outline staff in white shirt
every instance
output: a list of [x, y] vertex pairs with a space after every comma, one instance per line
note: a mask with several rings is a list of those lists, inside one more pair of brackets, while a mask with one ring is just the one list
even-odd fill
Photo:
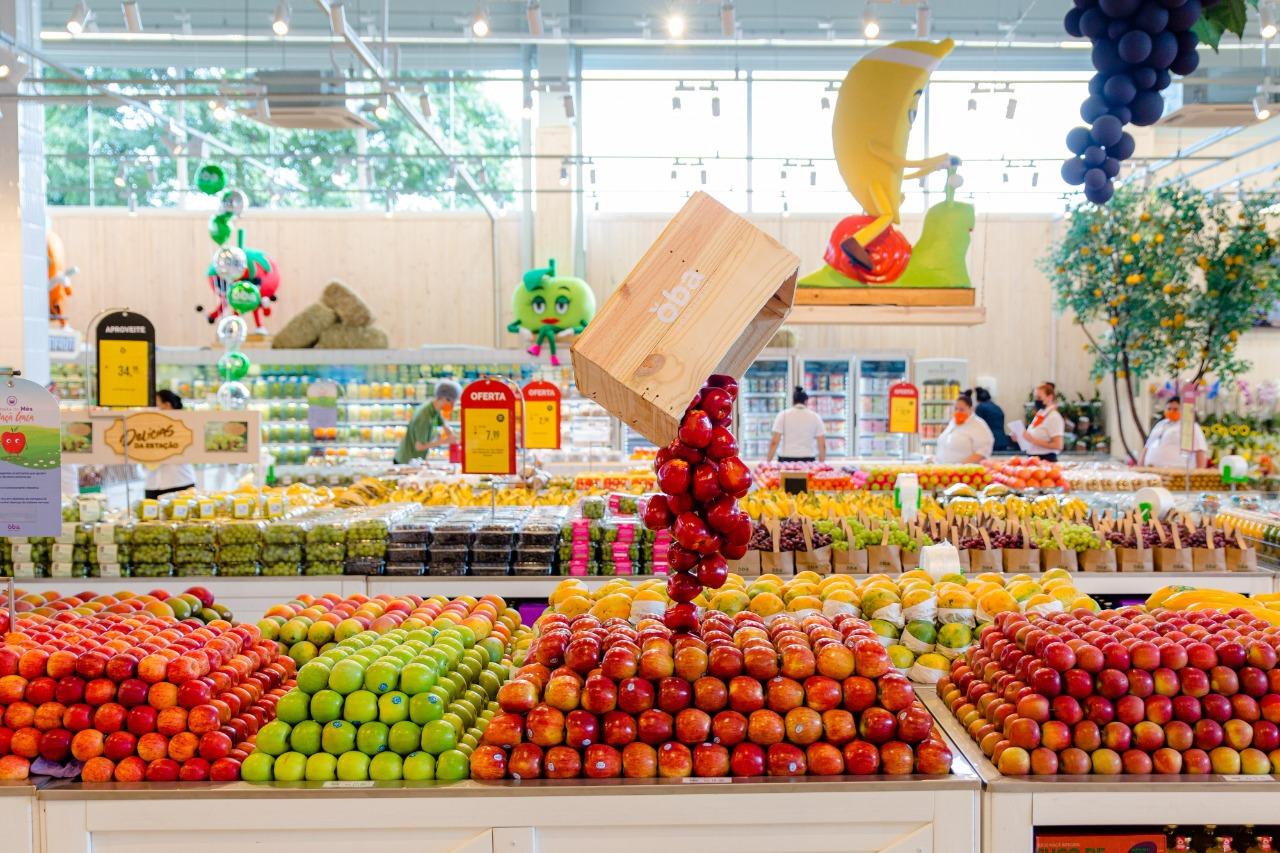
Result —
[[962, 393], [955, 400], [952, 418], [938, 438], [936, 448], [935, 461], [944, 464], [976, 463], [991, 456], [994, 445], [994, 437], [988, 425], [981, 418], [974, 416], [972, 400], [967, 393]]
[[[1181, 439], [1181, 414], [1180, 397], [1174, 396], [1165, 404], [1165, 417], [1154, 426], [1137, 463], [1144, 466], [1185, 468], [1190, 455], [1182, 450]], [[1207, 459], [1207, 441], [1198, 423], [1193, 425], [1194, 434], [1193, 441], [1194, 467], [1198, 469], [1206, 467]]]
[[1064, 444], [1065, 423], [1057, 408], [1055, 383], [1045, 382], [1035, 388], [1035, 406], [1037, 413], [1026, 429], [1024, 435], [1026, 442], [1034, 448], [1028, 453], [1051, 462], [1057, 462], [1057, 453], [1063, 450]]
[[[155, 499], [165, 494], [177, 492], [195, 487], [195, 476], [193, 466], [189, 464], [173, 463], [161, 463], [147, 472], [145, 483], [145, 498]], [[164, 389], [156, 393], [157, 408], [161, 410], [181, 410], [184, 406], [180, 396], [170, 390]]]
[[783, 462], [797, 461], [801, 462], [826, 461], [825, 425], [821, 417], [806, 406], [808, 396], [802, 387], [796, 386], [792, 394], [793, 406], [777, 415], [773, 424], [771, 441], [768, 450], [767, 459], [771, 461], [779, 450], [778, 461]]

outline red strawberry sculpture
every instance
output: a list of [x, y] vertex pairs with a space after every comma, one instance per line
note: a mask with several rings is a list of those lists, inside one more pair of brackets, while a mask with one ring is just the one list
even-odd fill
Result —
[[645, 512], [645, 525], [653, 530], [670, 529], [674, 540], [668, 553], [671, 572], [666, 592], [674, 603], [666, 610], [664, 621], [672, 631], [689, 632], [697, 627], [696, 607], [692, 602], [704, 588], [720, 588], [728, 574], [728, 561], [744, 557], [751, 534], [751, 523], [747, 514], [737, 508], [737, 500], [747, 495], [753, 481], [749, 469], [737, 455], [737, 444], [732, 432], [732, 410], [738, 394], [737, 381], [728, 375], [713, 375], [685, 410], [676, 439], [657, 452], [654, 465], [658, 486], [664, 492], [649, 499]]

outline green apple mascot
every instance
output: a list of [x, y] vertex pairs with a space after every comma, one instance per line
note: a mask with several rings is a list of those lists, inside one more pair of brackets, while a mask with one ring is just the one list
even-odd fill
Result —
[[545, 345], [552, 366], [561, 365], [556, 353], [556, 337], [582, 333], [594, 315], [596, 306], [594, 294], [587, 282], [579, 278], [557, 275], [555, 259], [551, 259], [547, 267], [530, 269], [524, 274], [522, 284], [513, 294], [513, 313], [516, 319], [507, 327], [509, 332], [517, 333], [524, 329], [532, 336], [532, 344], [527, 352], [538, 356]]

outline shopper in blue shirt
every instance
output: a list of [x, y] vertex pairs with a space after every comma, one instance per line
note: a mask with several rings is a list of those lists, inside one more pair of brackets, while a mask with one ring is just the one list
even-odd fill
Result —
[[988, 425], [995, 440], [993, 452], [1002, 452], [1011, 450], [1012, 446], [1005, 430], [1005, 416], [1003, 410], [992, 400], [990, 392], [986, 388], [978, 387], [973, 390], [973, 395], [977, 402], [974, 413]]

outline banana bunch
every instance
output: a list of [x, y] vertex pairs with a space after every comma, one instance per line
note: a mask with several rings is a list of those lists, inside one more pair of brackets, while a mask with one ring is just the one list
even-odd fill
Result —
[[365, 477], [348, 487], [341, 490], [334, 496], [333, 503], [334, 507], [357, 507], [378, 505], [386, 502], [391, 498], [392, 491], [391, 487], [383, 481], [375, 478]]

